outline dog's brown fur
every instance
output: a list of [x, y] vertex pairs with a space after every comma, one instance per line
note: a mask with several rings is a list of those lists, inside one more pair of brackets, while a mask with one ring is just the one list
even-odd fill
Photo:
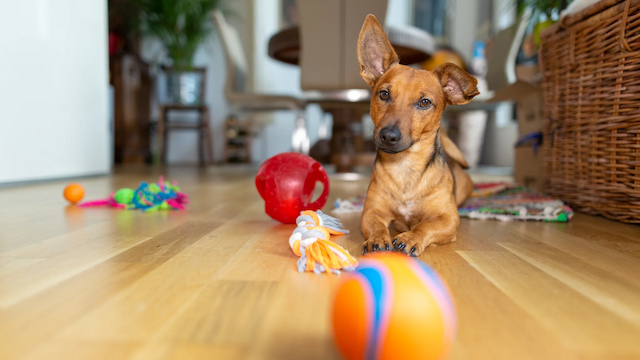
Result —
[[[365, 239], [363, 252], [395, 249], [418, 257], [428, 246], [446, 244], [455, 241], [459, 220], [457, 208], [472, 192], [473, 185], [469, 176], [463, 169], [467, 167], [467, 163], [459, 150], [440, 128], [441, 117], [446, 106], [465, 104], [478, 94], [476, 79], [453, 64], [443, 64], [431, 72], [400, 65], [397, 56], [375, 16], [368, 15], [361, 30], [358, 42], [358, 56], [362, 77], [373, 89], [370, 113], [375, 126], [374, 139], [379, 148], [362, 215], [361, 226]], [[380, 133], [383, 128], [397, 127], [401, 135], [400, 140], [392, 145], [385, 143]], [[401, 233], [392, 242], [389, 229], [391, 224]]]

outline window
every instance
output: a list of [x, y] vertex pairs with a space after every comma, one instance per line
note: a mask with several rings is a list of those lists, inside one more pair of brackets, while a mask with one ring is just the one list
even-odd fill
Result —
[[414, 26], [422, 29], [428, 32], [432, 35], [438, 38], [442, 38], [446, 37], [446, 18], [447, 0], [415, 0], [414, 15]]

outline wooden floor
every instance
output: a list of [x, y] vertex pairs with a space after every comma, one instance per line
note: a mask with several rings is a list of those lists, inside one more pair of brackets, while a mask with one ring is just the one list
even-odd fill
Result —
[[[331, 339], [328, 315], [338, 277], [297, 272], [287, 241], [293, 228], [268, 219], [253, 184], [253, 169], [213, 169], [207, 171], [167, 169], [166, 178], [178, 181], [193, 200], [188, 211], [149, 213], [103, 209], [83, 209], [66, 205], [61, 196], [63, 182], [0, 189], [0, 359], [338, 359]], [[570, 224], [557, 224], [463, 220], [456, 243], [428, 250], [422, 259], [439, 271], [451, 287], [459, 315], [459, 332], [450, 359], [640, 359], [640, 228], [578, 214]], [[141, 180], [152, 181], [158, 173], [151, 170], [128, 170], [111, 177], [81, 179], [89, 199], [100, 198], [120, 187], [135, 187]], [[362, 248], [358, 214], [341, 217], [354, 233], [338, 241], [358, 257]], [[333, 179], [329, 205], [336, 197], [347, 197], [364, 192], [368, 181], [345, 182]]]

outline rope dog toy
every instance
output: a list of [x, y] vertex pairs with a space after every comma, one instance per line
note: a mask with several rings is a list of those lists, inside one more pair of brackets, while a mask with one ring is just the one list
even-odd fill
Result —
[[337, 219], [325, 214], [320, 211], [315, 212], [307, 210], [302, 212], [300, 216], [296, 219], [297, 227], [289, 239], [289, 244], [294, 254], [300, 257], [297, 262], [297, 267], [300, 272], [307, 271], [317, 273], [330, 272], [336, 274], [340, 274], [340, 270], [353, 271], [357, 265], [357, 260], [346, 250], [339, 245], [330, 240], [331, 236], [338, 236], [350, 233], [349, 231], [343, 228], [341, 222]]

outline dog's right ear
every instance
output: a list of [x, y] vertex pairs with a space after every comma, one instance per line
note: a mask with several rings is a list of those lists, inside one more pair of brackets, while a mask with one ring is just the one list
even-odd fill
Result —
[[387, 71], [391, 66], [399, 62], [399, 59], [377, 19], [373, 14], [368, 14], [359, 35], [358, 44], [358, 58], [360, 66], [360, 73], [363, 79], [372, 87], [383, 73]]
[[461, 105], [466, 104], [474, 97], [479, 94], [477, 87], [477, 79], [463, 70], [453, 63], [445, 63], [436, 67], [433, 72], [438, 77], [447, 101], [450, 105]]

